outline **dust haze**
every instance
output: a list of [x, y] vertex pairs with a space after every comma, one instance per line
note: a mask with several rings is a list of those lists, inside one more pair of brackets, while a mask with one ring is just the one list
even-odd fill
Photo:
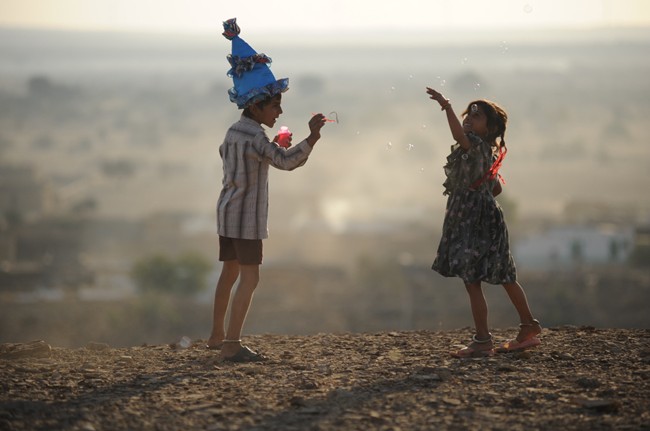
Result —
[[[650, 30], [616, 31], [609, 29], [527, 37], [481, 33], [454, 40], [433, 34], [397, 38], [389, 43], [357, 43], [353, 40], [317, 41], [254, 38], [246, 41], [272, 58], [275, 78], [289, 77], [291, 89], [283, 95], [283, 113], [270, 137], [284, 124], [292, 130], [295, 144], [308, 135], [307, 121], [314, 112], [338, 116], [339, 123], [327, 123], [307, 165], [290, 173], [273, 170], [270, 177], [270, 238], [266, 240], [262, 282], [246, 329], [250, 332], [372, 331], [395, 327], [407, 329], [453, 327], [471, 323], [460, 281], [443, 279], [430, 270], [444, 214], [443, 166], [452, 141], [443, 113], [425, 94], [425, 86], [434, 87], [450, 98], [458, 114], [474, 99], [485, 98], [499, 102], [510, 115], [505, 139], [509, 150], [502, 172], [506, 182], [500, 202], [504, 207], [522, 283], [533, 280], [532, 301], [553, 324], [602, 322], [608, 305], [599, 305], [583, 322], [574, 314], [580, 301], [561, 292], [580, 286], [596, 296], [623, 280], [635, 279], [621, 311], [648, 299], [647, 261], [634, 269], [627, 258], [634, 254], [639, 231], [650, 223], [648, 119], [650, 112]], [[217, 31], [214, 37], [4, 30], [0, 39], [0, 208], [2, 222], [0, 256], [4, 270], [1, 306], [6, 310], [0, 339], [37, 337], [48, 319], [36, 307], [109, 308], [122, 301], [129, 302], [139, 317], [145, 307], [131, 276], [134, 263], [147, 255], [198, 253], [214, 265], [203, 292], [188, 299], [187, 309], [201, 310], [191, 319], [165, 299], [156, 299], [152, 318], [178, 322], [165, 333], [142, 332], [131, 338], [119, 338], [111, 327], [59, 340], [66, 346], [100, 337], [119, 344], [170, 339], [179, 335], [207, 336], [210, 319], [210, 298], [218, 271], [215, 208], [222, 178], [218, 150], [227, 129], [241, 114], [226, 96], [232, 82], [226, 75], [230, 45]], [[556, 269], [517, 255], [518, 244], [560, 225], [582, 228], [606, 225], [621, 238], [631, 232], [608, 262], [589, 261], [588, 252], [573, 253], [556, 291], [545, 290]], [[500, 292], [495, 294], [495, 324], [514, 324], [511, 309], [499, 314]], [[635, 319], [604, 321], [612, 326], [648, 326], [640, 310]], [[29, 263], [50, 268], [39, 276], [15, 276]], [[573, 304], [560, 314], [557, 303]], [[17, 325], [29, 315], [30, 326]]]

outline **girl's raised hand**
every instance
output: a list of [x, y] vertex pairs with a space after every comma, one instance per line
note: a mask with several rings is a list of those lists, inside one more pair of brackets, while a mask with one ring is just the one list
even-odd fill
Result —
[[430, 98], [431, 99], [436, 101], [442, 104], [444, 102], [447, 100], [442, 94], [435, 90], [429, 87], [426, 87], [426, 93], [429, 94]]

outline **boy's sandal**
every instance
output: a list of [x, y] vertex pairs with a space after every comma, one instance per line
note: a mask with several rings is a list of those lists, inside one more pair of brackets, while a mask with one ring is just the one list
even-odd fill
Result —
[[260, 362], [265, 361], [269, 358], [261, 354], [255, 352], [243, 345], [238, 352], [234, 355], [227, 357], [222, 358], [223, 361], [239, 363], [250, 362]]
[[[496, 351], [492, 348], [486, 349], [479, 349], [471, 346], [467, 346], [467, 347], [451, 353], [451, 356], [457, 358], [474, 358], [489, 357], [494, 355]], [[474, 334], [472, 338], [474, 343], [479, 344], [486, 344], [492, 342], [492, 336], [491, 333], [489, 338], [484, 340], [479, 340]]]
[[481, 350], [473, 348], [468, 346], [464, 348], [457, 351], [451, 353], [452, 357], [461, 359], [466, 358], [473, 358], [490, 357], [495, 354], [495, 349], [489, 349]]
[[221, 350], [221, 347], [222, 349], [224, 343], [222, 342], [220, 342], [214, 345], [210, 345], [206, 343], [205, 347], [209, 350]]
[[210, 345], [206, 343], [206, 348], [210, 350], [221, 350], [225, 344], [229, 343], [228, 344], [232, 343], [241, 344], [242, 339], [235, 339], [231, 340], [227, 339], [225, 339], [213, 346], [210, 346]]

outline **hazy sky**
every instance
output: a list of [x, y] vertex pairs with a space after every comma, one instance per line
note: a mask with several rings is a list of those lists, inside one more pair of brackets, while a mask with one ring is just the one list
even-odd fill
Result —
[[205, 33], [220, 29], [223, 20], [234, 16], [249, 33], [265, 32], [299, 33], [351, 31], [355, 29], [397, 31], [409, 30], [516, 29], [614, 27], [619, 26], [650, 26], [650, 1], [646, 0], [404, 0], [387, 1], [367, 0], [324, 0], [316, 1], [294, 0], [20, 0], [0, 0], [0, 26], [54, 28], [82, 30], [117, 30], [183, 33]]

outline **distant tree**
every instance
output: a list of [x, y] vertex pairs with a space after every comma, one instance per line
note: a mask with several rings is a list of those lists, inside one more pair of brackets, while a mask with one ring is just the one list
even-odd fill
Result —
[[631, 264], [636, 267], [642, 268], [646, 268], [650, 267], [650, 246], [645, 246], [643, 247], [637, 246], [633, 251], [629, 259]]
[[110, 177], [124, 178], [132, 176], [135, 172], [136, 168], [136, 163], [130, 160], [124, 159], [119, 159], [115, 160], [106, 160], [102, 161], [100, 167], [102, 172], [105, 176]]
[[178, 258], [176, 262], [175, 273], [176, 277], [177, 289], [179, 293], [193, 293], [205, 289], [206, 285], [206, 277], [211, 268], [210, 263], [201, 255], [194, 253], [186, 253]]
[[488, 83], [477, 73], [472, 71], [468, 71], [455, 76], [451, 81], [451, 86], [453, 90], [464, 95], [476, 93], [477, 97], [484, 93], [488, 88]]
[[37, 150], [46, 150], [50, 149], [55, 146], [54, 145], [55, 143], [51, 136], [49, 135], [44, 134], [36, 138], [32, 141], [32, 147]]
[[640, 227], [636, 229], [636, 237], [633, 250], [629, 258], [630, 264], [637, 267], [646, 268], [650, 267], [650, 227]]
[[24, 218], [22, 214], [18, 211], [14, 209], [11, 209], [6, 211], [4, 215], [4, 219], [8, 227], [17, 227], [23, 224]]
[[92, 197], [88, 197], [74, 203], [71, 208], [72, 213], [79, 215], [88, 214], [93, 212], [97, 209], [98, 205], [97, 200]]
[[12, 147], [13, 143], [5, 136], [1, 134], [0, 135], [0, 155], [6, 150]]
[[174, 289], [174, 263], [168, 258], [161, 255], [154, 255], [139, 260], [132, 268], [131, 275], [140, 291], [149, 291], [171, 293]]
[[619, 260], [619, 243], [614, 239], [610, 239], [609, 244], [609, 260], [615, 262]]
[[37, 98], [47, 98], [51, 97], [58, 98], [69, 98], [78, 94], [79, 94], [79, 91], [66, 85], [54, 82], [48, 76], [37, 75], [29, 78], [27, 84], [27, 88], [30, 96]]
[[627, 144], [634, 141], [631, 140], [632, 135], [628, 129], [624, 118], [616, 118], [605, 126], [601, 135], [602, 139], [607, 143], [611, 143], [612, 141]]
[[30, 95], [38, 97], [45, 96], [52, 94], [54, 87], [52, 83], [48, 77], [39, 75], [30, 78], [28, 82], [28, 90]]
[[320, 76], [316, 75], [309, 74], [298, 77], [297, 81], [297, 85], [300, 92], [309, 95], [318, 95], [324, 90], [325, 84], [323, 80]]
[[188, 295], [203, 290], [206, 286], [206, 277], [212, 265], [202, 256], [195, 253], [187, 253], [174, 260], [159, 254], [145, 257], [136, 262], [132, 268], [131, 275], [139, 290], [143, 292], [167, 293], [178, 295]]
[[574, 239], [571, 244], [571, 256], [574, 263], [581, 263], [583, 259], [584, 255], [583, 244], [579, 239]]

